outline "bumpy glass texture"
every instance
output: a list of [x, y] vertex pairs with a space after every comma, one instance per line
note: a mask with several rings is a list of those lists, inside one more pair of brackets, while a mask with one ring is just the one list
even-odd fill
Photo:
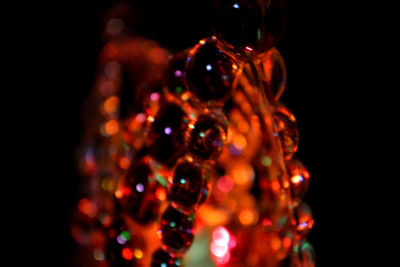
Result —
[[292, 159], [288, 161], [287, 160], [286, 164], [289, 177], [291, 186], [292, 195], [292, 199], [293, 203], [295, 206], [299, 204], [304, 196], [308, 189], [310, 177], [310, 175], [303, 163], [300, 160], [296, 159]]
[[238, 56], [247, 56], [256, 53], [262, 53], [267, 51], [273, 47], [280, 39], [283, 33], [285, 25], [286, 13], [284, 5], [284, 0], [265, 0], [261, 1], [255, 0], [214, 0], [213, 19], [213, 27], [214, 33], [222, 42], [226, 47]]
[[179, 259], [173, 257], [167, 252], [160, 248], [153, 253], [151, 265], [149, 266], [154, 267], [175, 267], [182, 266], [182, 265]]
[[172, 166], [175, 162], [177, 158], [184, 154], [185, 150], [184, 141], [184, 134], [186, 129], [186, 125], [184, 121], [185, 114], [181, 107], [173, 103], [169, 103], [160, 108], [152, 123], [149, 134], [149, 138], [152, 142], [149, 146], [149, 154], [155, 158], [156, 160], [169, 166]]
[[205, 200], [208, 195], [209, 188], [207, 175], [207, 170], [199, 164], [192, 162], [184, 160], [185, 161], [179, 162], [174, 171], [173, 175], [172, 184], [170, 188], [170, 197], [171, 201], [184, 211], [192, 211], [196, 209], [201, 202]]
[[200, 157], [202, 159], [214, 159], [218, 157], [222, 150], [223, 145], [225, 144], [227, 132], [227, 122], [225, 117], [215, 112], [209, 112], [199, 116], [199, 117], [189, 124], [186, 141], [186, 145], [188, 150], [196, 156]]
[[273, 113], [274, 122], [275, 122], [276, 129], [279, 135], [284, 155], [287, 160], [291, 158], [296, 153], [298, 149], [299, 139], [299, 133], [297, 123], [295, 118], [291, 111], [287, 107], [281, 103], [277, 103], [277, 104]]
[[161, 224], [162, 242], [166, 250], [175, 255], [175, 254], [179, 255], [187, 250], [193, 241], [194, 237], [194, 224], [195, 216], [189, 216], [181, 212], [172, 206], [169, 206], [162, 216], [160, 224]]
[[272, 48], [264, 54], [260, 60], [262, 66], [261, 68], [262, 72], [260, 74], [261, 78], [268, 100], [272, 103], [278, 101], [282, 94], [285, 88], [286, 84], [287, 75], [286, 68], [283, 58], [279, 52], [276, 48]]
[[218, 48], [214, 39], [210, 38], [211, 39], [203, 40], [190, 51], [187, 61], [186, 74], [188, 88], [200, 101], [216, 104], [222, 104], [224, 100], [228, 97], [232, 90], [235, 79], [235, 75], [238, 71], [238, 66], [235, 60], [230, 56]]

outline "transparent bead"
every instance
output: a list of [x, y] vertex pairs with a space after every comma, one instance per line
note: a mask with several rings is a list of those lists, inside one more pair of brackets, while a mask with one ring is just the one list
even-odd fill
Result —
[[186, 91], [185, 78], [186, 75], [185, 70], [187, 58], [189, 53], [189, 49], [182, 51], [174, 54], [171, 58], [167, 72], [167, 86], [169, 91], [173, 94], [177, 96], [181, 95], [182, 94]]
[[299, 249], [299, 257], [302, 264], [301, 267], [315, 267], [316, 259], [316, 254], [313, 246], [310, 242], [303, 240], [305, 241], [301, 241]]
[[214, 0], [213, 19], [213, 30], [218, 39], [221, 39], [225, 46], [236, 54], [242, 56], [246, 56], [252, 54], [253, 52], [262, 53], [273, 47], [280, 39], [284, 31], [286, 12], [284, 4], [284, 0], [267, 0], [263, 1], [255, 0]]
[[310, 175], [307, 170], [303, 163], [300, 160], [296, 159], [292, 159], [288, 161], [287, 160], [286, 164], [292, 191], [292, 200], [294, 205], [297, 206], [301, 201], [308, 189], [310, 177]]
[[157, 218], [160, 206], [160, 201], [155, 197], [154, 193], [156, 190], [158, 185], [154, 183], [149, 183], [149, 177], [153, 175], [153, 174], [148, 164], [141, 162], [135, 162], [130, 168], [126, 176], [122, 177], [115, 194], [122, 209], [124, 211], [135, 220], [140, 223], [145, 224], [153, 221]]
[[261, 60], [262, 67], [261, 79], [263, 83], [264, 89], [268, 98], [270, 102], [274, 103], [274, 102], [278, 101], [284, 90], [285, 89], [287, 76], [286, 67], [283, 58], [279, 52], [276, 48], [272, 48], [264, 54]]
[[188, 59], [186, 72], [187, 76], [187, 83], [190, 91], [200, 100], [212, 104], [222, 104], [232, 91], [234, 82], [238, 71], [238, 66], [235, 60], [230, 56], [219, 49], [216, 45], [216, 40], [212, 38], [203, 40], [190, 51]]
[[314, 224], [314, 220], [312, 215], [312, 211], [308, 204], [307, 204], [303, 202], [298, 205], [298, 206], [294, 208], [294, 215], [296, 222], [296, 227], [298, 235], [298, 238], [302, 238], [306, 236], [312, 228]]
[[153, 253], [151, 265], [149, 266], [154, 267], [173, 267], [182, 266], [181, 261], [178, 259], [173, 257], [167, 252], [160, 248]]
[[198, 206], [204, 202], [208, 195], [209, 191], [209, 178], [208, 180], [209, 173], [208, 169], [204, 168], [200, 164], [184, 160], [179, 162], [174, 170], [172, 182], [170, 189], [170, 197], [171, 201], [177, 205], [177, 208], [185, 212], [189, 211], [190, 212], [196, 210]]
[[177, 158], [184, 154], [185, 150], [184, 139], [184, 135], [186, 128], [185, 120], [186, 116], [181, 107], [173, 103], [169, 103], [160, 108], [150, 127], [150, 131], [148, 136], [150, 140], [149, 153], [156, 160], [169, 166], [173, 166]]
[[202, 159], [214, 159], [218, 157], [221, 152], [226, 140], [227, 136], [227, 119], [222, 115], [218, 114], [214, 112], [209, 112], [201, 115], [189, 124], [186, 140], [186, 146], [189, 151]]
[[276, 130], [280, 138], [284, 156], [286, 160], [290, 159], [298, 149], [299, 139], [299, 135], [297, 123], [295, 118], [291, 111], [283, 104], [278, 102], [273, 113], [274, 123], [275, 121]]
[[168, 252], [172, 255], [175, 256], [185, 252], [190, 246], [193, 241], [194, 237], [194, 225], [195, 215], [187, 215], [170, 205], [165, 211], [162, 216], [160, 224], [161, 226], [161, 237], [163, 245]]

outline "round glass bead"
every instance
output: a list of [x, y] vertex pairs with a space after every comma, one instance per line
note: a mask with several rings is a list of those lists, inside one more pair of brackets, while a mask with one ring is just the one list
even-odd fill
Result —
[[261, 71], [262, 69], [261, 77], [266, 95], [271, 103], [277, 102], [285, 89], [287, 76], [286, 67], [283, 58], [279, 52], [276, 48], [272, 48], [264, 54], [260, 60], [262, 65]]
[[296, 222], [296, 227], [299, 239], [300, 238], [305, 237], [309, 232], [312, 228], [314, 224], [314, 220], [312, 215], [312, 211], [308, 204], [307, 204], [303, 202], [298, 205], [298, 206], [294, 208], [294, 215]]
[[290, 182], [292, 194], [292, 200], [294, 205], [297, 206], [301, 201], [306, 192], [307, 192], [309, 184], [310, 175], [307, 170], [303, 163], [300, 160], [296, 159], [292, 159], [288, 161], [287, 160], [286, 165]]
[[186, 116], [182, 108], [177, 105], [172, 103], [169, 103], [160, 108], [150, 127], [149, 138], [151, 143], [149, 146], [149, 154], [156, 160], [169, 166], [172, 166], [175, 162], [177, 158], [184, 154], [185, 150], [184, 139], [184, 134], [186, 127], [184, 120]]
[[283, 33], [285, 25], [286, 9], [285, 10], [284, 0], [266, 0], [262, 1], [256, 0], [215, 0], [214, 5], [212, 18], [214, 34], [222, 41], [223, 45], [236, 54], [236, 55], [245, 56], [255, 53], [262, 53], [273, 47], [280, 39]]
[[184, 212], [191, 212], [197, 209], [198, 206], [204, 202], [208, 195], [209, 191], [209, 185], [207, 169], [203, 168], [198, 164], [185, 160], [177, 164], [173, 174], [172, 184], [170, 188], [170, 198], [172, 202], [176, 204], [178, 209], [182, 210]]
[[222, 105], [223, 101], [225, 100], [232, 90], [238, 68], [236, 61], [230, 56], [219, 49], [216, 45], [216, 40], [212, 38], [203, 40], [190, 51], [187, 61], [186, 72], [186, 77], [189, 90], [200, 100], [209, 104], [213, 104]]
[[182, 94], [186, 91], [186, 86], [184, 80], [186, 75], [185, 71], [187, 58], [189, 53], [189, 49], [182, 51], [174, 54], [171, 58], [167, 72], [167, 86], [169, 91], [173, 94], [177, 96], [181, 95]]
[[305, 240], [303, 241], [301, 241], [299, 249], [299, 256], [301, 263], [301, 267], [315, 267], [316, 261], [315, 251], [313, 245], [309, 242]]
[[208, 112], [210, 113], [203, 114], [189, 124], [189, 128], [187, 132], [186, 145], [188, 151], [202, 159], [214, 159], [218, 157], [226, 140], [227, 134], [227, 122], [226, 118], [217, 114], [213, 112]]
[[174, 267], [181, 266], [181, 263], [179, 259], [173, 257], [167, 252], [160, 248], [153, 253], [151, 265], [149, 266], [154, 267]]
[[299, 139], [299, 135], [297, 123], [295, 118], [291, 111], [284, 105], [282, 103], [278, 102], [273, 113], [274, 123], [275, 121], [276, 130], [279, 136], [281, 143], [285, 159], [288, 160], [291, 158], [298, 149]]
[[189, 216], [170, 205], [165, 211], [162, 216], [160, 224], [161, 226], [162, 242], [163, 244], [169, 252], [176, 255], [185, 252], [190, 246], [193, 241], [194, 237], [194, 221], [195, 217], [192, 215]]

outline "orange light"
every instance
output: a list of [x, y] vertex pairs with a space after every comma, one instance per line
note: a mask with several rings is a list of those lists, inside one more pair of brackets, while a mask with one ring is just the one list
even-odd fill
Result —
[[290, 248], [292, 242], [290, 238], [288, 237], [284, 237], [282, 243], [284, 248], [286, 249]]
[[110, 114], [115, 113], [117, 110], [119, 106], [120, 102], [119, 98], [115, 96], [109, 96], [111, 97], [107, 98], [103, 105], [103, 109], [105, 113]]
[[108, 135], [112, 135], [116, 134], [119, 130], [119, 123], [115, 120], [109, 120], [105, 125], [105, 131]]
[[160, 187], [161, 188], [157, 188], [155, 193], [157, 198], [161, 201], [165, 201], [166, 199], [166, 193], [165, 189]]
[[132, 250], [128, 248], [124, 248], [122, 251], [122, 255], [124, 259], [129, 260], [131, 260], [133, 258], [133, 254]]
[[242, 210], [241, 210], [238, 217], [241, 224], [245, 225], [249, 225], [253, 224], [257, 221], [257, 217], [255, 213], [250, 209], [246, 208]]
[[122, 198], [124, 194], [123, 195], [123, 191], [118, 189], [118, 190], [115, 191], [115, 197], [118, 198]]
[[127, 170], [130, 166], [130, 160], [126, 157], [122, 157], [119, 161], [119, 165], [122, 169]]
[[281, 246], [281, 242], [279, 238], [277, 237], [273, 237], [270, 244], [271, 244], [271, 248], [274, 250], [278, 250]]
[[246, 138], [242, 135], [236, 135], [233, 140], [233, 143], [234, 145], [237, 149], [242, 150], [247, 146], [247, 142]]
[[274, 179], [271, 183], [271, 187], [274, 192], [275, 190], [275, 192], [280, 190], [280, 185], [279, 181], [275, 180]]
[[184, 101], [187, 101], [189, 98], [190, 94], [187, 92], [186, 92], [181, 95], [181, 99]]
[[135, 257], [135, 258], [140, 259], [143, 257], [143, 253], [142, 250], [138, 249], [134, 249], [133, 253]]
[[94, 203], [93, 203], [89, 200], [85, 198], [84, 198], [80, 200], [78, 204], [78, 209], [83, 213], [90, 217], [95, 217], [97, 212], [97, 208]]

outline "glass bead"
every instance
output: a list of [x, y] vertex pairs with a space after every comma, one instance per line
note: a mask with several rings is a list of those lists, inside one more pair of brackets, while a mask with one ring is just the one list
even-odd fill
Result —
[[296, 159], [292, 159], [288, 161], [287, 160], [286, 164], [290, 182], [291, 185], [292, 197], [293, 204], [296, 206], [300, 203], [303, 197], [307, 191], [308, 190], [310, 175], [307, 170], [303, 163], [300, 160]]
[[297, 123], [295, 118], [291, 111], [283, 104], [278, 102], [273, 113], [273, 116], [277, 132], [281, 141], [284, 156], [286, 160], [290, 159], [298, 149], [299, 139], [299, 133]]
[[153, 253], [151, 265], [149, 266], [154, 267], [173, 267], [182, 266], [182, 265], [179, 259], [173, 257], [167, 252], [160, 248]]
[[169, 91], [173, 94], [177, 96], [179, 96], [182, 94], [186, 91], [186, 86], [184, 80], [186, 74], [185, 71], [187, 58], [189, 53], [189, 49], [182, 51], [174, 54], [171, 59], [169, 65], [167, 72], [167, 86]]
[[177, 158], [184, 154], [185, 150], [184, 139], [184, 135], [186, 128], [184, 120], [186, 116], [182, 108], [175, 104], [169, 103], [160, 108], [150, 127], [150, 131], [148, 136], [150, 140], [149, 153], [156, 160], [169, 166], [173, 166]]
[[177, 165], [174, 171], [173, 177], [172, 184], [170, 188], [170, 198], [172, 202], [176, 204], [179, 209], [185, 212], [188, 211], [190, 212], [196, 210], [198, 206], [204, 202], [208, 195], [209, 189], [209, 184], [207, 175], [207, 169], [203, 168], [198, 164], [188, 161], [184, 160]]
[[192, 215], [189, 216], [170, 205], [165, 211], [162, 216], [160, 224], [161, 226], [161, 232], [162, 242], [170, 253], [178, 255], [186, 251], [190, 246], [193, 241], [194, 237], [194, 221], [195, 217]]
[[200, 115], [199, 117], [189, 124], [189, 128], [187, 133], [186, 144], [187, 149], [192, 153], [202, 159], [214, 159], [218, 157], [221, 152], [227, 137], [227, 122], [226, 118], [217, 114], [213, 112]]
[[298, 238], [302, 238], [306, 236], [312, 228], [314, 224], [314, 220], [312, 215], [312, 211], [308, 204], [307, 204], [303, 202], [298, 205], [298, 206], [294, 208], [294, 215], [296, 222], [296, 227], [298, 235]]
[[299, 257], [302, 265], [300, 266], [303, 267], [315, 267], [316, 261], [316, 254], [313, 245], [309, 242], [304, 240], [304, 241], [301, 242], [299, 249]]
[[152, 222], [157, 218], [160, 206], [160, 201], [155, 197], [154, 192], [157, 188], [157, 184], [149, 184], [149, 177], [153, 175], [151, 169], [146, 163], [140, 162], [135, 162], [128, 171], [128, 174], [123, 178], [118, 187], [116, 192], [116, 196], [123, 210], [124, 211], [135, 220], [140, 223], [145, 224]]
[[232, 51], [237, 55], [242, 56], [247, 56], [256, 53], [262, 53], [267, 51], [273, 47], [280, 39], [283, 33], [285, 25], [286, 12], [284, 0], [267, 0], [263, 1], [255, 0], [215, 0], [214, 5], [212, 18], [214, 34], [221, 40], [225, 47]]
[[231, 93], [237, 72], [238, 72], [238, 66], [233, 58], [219, 49], [216, 45], [215, 39], [211, 38], [206, 40], [203, 40], [190, 51], [187, 63], [186, 73], [188, 88], [200, 100], [212, 104], [221, 105], [230, 93]]
[[285, 63], [280, 53], [276, 48], [272, 48], [264, 54], [261, 59], [262, 69], [261, 77], [266, 95], [271, 103], [277, 102], [285, 89], [287, 76]]

